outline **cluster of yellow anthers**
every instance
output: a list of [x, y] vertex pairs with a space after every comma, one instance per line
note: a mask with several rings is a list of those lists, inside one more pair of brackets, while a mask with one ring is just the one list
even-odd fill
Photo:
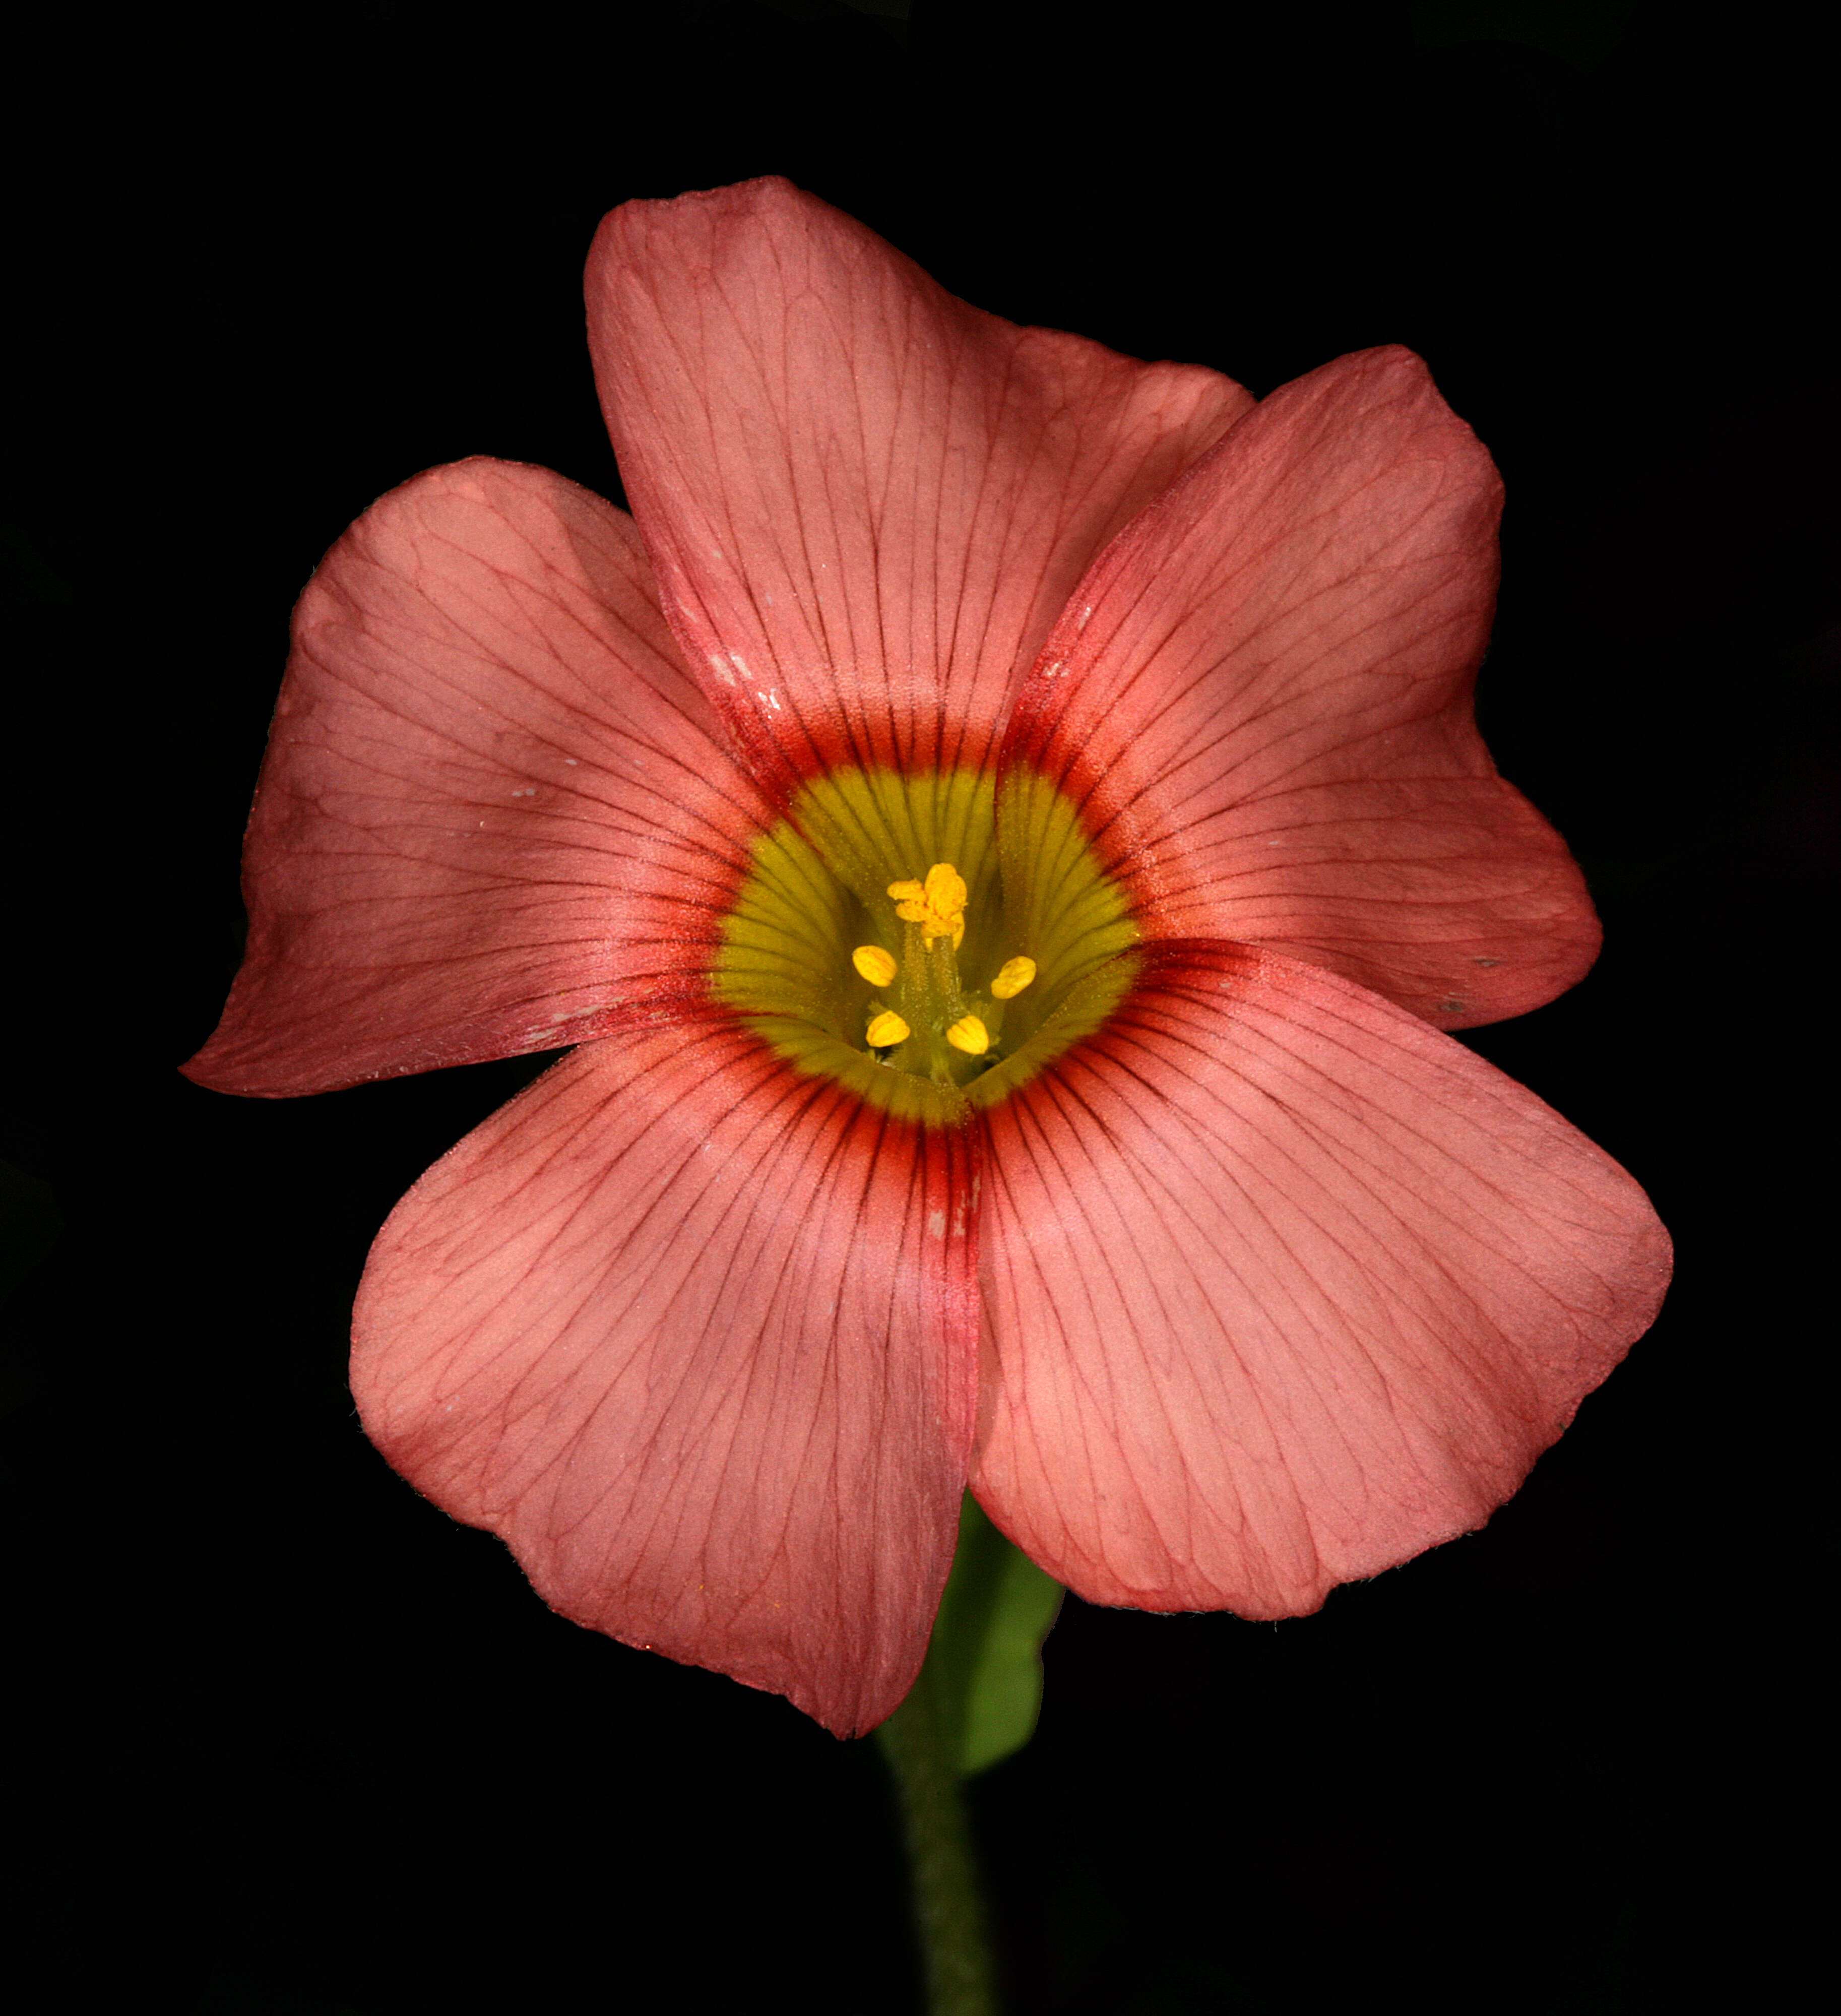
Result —
[[[886, 894], [896, 902], [896, 916], [904, 923], [919, 926], [923, 945], [930, 951], [938, 941], [948, 938], [955, 952], [962, 943], [965, 931], [965, 910], [969, 892], [964, 880], [951, 864], [935, 863], [923, 880], [905, 880], [888, 884]], [[874, 988], [886, 988], [894, 981], [901, 969], [896, 958], [880, 945], [866, 945], [854, 949], [851, 960], [857, 972]], [[944, 1031], [947, 1042], [968, 1056], [983, 1056], [994, 1041], [983, 1019], [968, 1013], [953, 1022]], [[990, 994], [995, 1001], [1009, 1000], [1023, 991], [1036, 977], [1037, 963], [1027, 956], [1007, 959], [991, 984]], [[906, 1042], [912, 1034], [909, 1024], [900, 1015], [886, 1008], [871, 1017], [865, 1035], [871, 1048], [886, 1050]]]
[[962, 942], [965, 929], [964, 913], [969, 892], [965, 880], [950, 864], [937, 863], [929, 868], [924, 882], [905, 880], [888, 884], [887, 895], [896, 901], [897, 918], [921, 926], [923, 940], [929, 942], [950, 934], [955, 952]]

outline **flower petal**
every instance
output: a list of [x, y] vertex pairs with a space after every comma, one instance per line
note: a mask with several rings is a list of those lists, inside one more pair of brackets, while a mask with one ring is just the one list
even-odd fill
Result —
[[296, 610], [293, 646], [245, 844], [249, 949], [221, 1025], [188, 1074], [221, 1090], [279, 1096], [570, 1044], [702, 992], [708, 949], [768, 809], [739, 770], [714, 716], [679, 666], [630, 519], [548, 470], [480, 459], [430, 471], [384, 498], [345, 534], [315, 574]]
[[1272, 394], [1116, 540], [1080, 586], [1019, 699], [1005, 759], [1039, 768], [1076, 798], [1108, 864], [1130, 882], [1151, 935], [1215, 935], [1264, 945], [1345, 974], [1443, 1027], [1465, 1027], [1527, 1011], [1574, 984], [1595, 957], [1600, 933], [1580, 877], [1559, 837], [1494, 768], [1474, 725], [1470, 696], [1494, 606], [1500, 484], [1486, 451], [1440, 399], [1420, 359], [1394, 347], [1347, 356]]
[[903, 1126], [825, 1080], [800, 1077], [720, 1010], [673, 1027], [625, 1033], [575, 1051], [435, 1166], [397, 1208], [375, 1246], [356, 1309], [353, 1385], [369, 1434], [395, 1467], [455, 1517], [499, 1532], [553, 1607], [611, 1636], [785, 1694], [841, 1735], [868, 1728], [897, 1705], [917, 1672], [952, 1554], [972, 1417], [977, 1327], [969, 1133]]
[[1159, 1610], [1228, 1608], [1259, 1618], [1312, 1611], [1334, 1583], [1372, 1574], [1484, 1522], [1653, 1317], [1667, 1279], [1668, 1239], [1631, 1178], [1530, 1093], [1417, 1019], [1320, 968], [1214, 941], [1152, 949], [1145, 978], [1106, 1028], [991, 1112], [984, 1261], [991, 1329], [973, 1488], [998, 1524], [1051, 1573], [1091, 1600]]
[[782, 794], [798, 780], [840, 764], [978, 766], [1000, 733], [1009, 698], [1083, 571], [1109, 538], [1252, 403], [1233, 383], [1201, 368], [1136, 363], [1072, 335], [1017, 327], [958, 302], [866, 229], [776, 178], [673, 200], [624, 204], [602, 222], [587, 270], [591, 345], [620, 470], [688, 661]]

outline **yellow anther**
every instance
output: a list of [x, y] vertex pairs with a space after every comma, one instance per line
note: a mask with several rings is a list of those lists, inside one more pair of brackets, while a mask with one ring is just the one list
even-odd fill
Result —
[[940, 863], [930, 867], [926, 879], [925, 891], [929, 904], [943, 915], [951, 916], [962, 913], [969, 897], [968, 885], [950, 864]]
[[951, 936], [955, 949], [962, 941], [965, 931], [964, 913], [969, 892], [963, 879], [950, 864], [936, 863], [929, 869], [924, 884], [908, 879], [887, 884], [887, 894], [896, 901], [897, 917], [922, 927], [923, 938], [929, 941]]
[[947, 1042], [962, 1052], [973, 1056], [982, 1056], [991, 1048], [991, 1038], [983, 1022], [977, 1017], [968, 1014], [953, 1024], [946, 1031]]
[[994, 999], [1005, 1000], [1013, 998], [1027, 988], [1036, 977], [1037, 967], [1035, 961], [1026, 956], [1017, 956], [1006, 961], [992, 981], [990, 992]]
[[871, 1018], [867, 1028], [867, 1041], [871, 1048], [883, 1049], [897, 1046], [907, 1041], [911, 1033], [909, 1026], [898, 1014], [886, 1010]]
[[857, 947], [851, 954], [852, 964], [858, 974], [874, 987], [883, 988], [891, 985], [897, 971], [897, 962], [889, 952], [880, 946], [867, 945]]

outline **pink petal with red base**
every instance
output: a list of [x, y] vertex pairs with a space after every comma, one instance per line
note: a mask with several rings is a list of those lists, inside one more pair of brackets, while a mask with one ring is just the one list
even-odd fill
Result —
[[1312, 1611], [1333, 1584], [1375, 1573], [1483, 1522], [1653, 1318], [1668, 1276], [1668, 1240], [1640, 1190], [1621, 1169], [1537, 1099], [1424, 1023], [1326, 971], [1220, 942], [1163, 947], [1112, 1022], [989, 1115], [985, 1274], [991, 1326], [973, 1489], [998, 1524], [1037, 1561], [1089, 1600], [1160, 1610], [1229, 1608], [1257, 1618]]
[[1600, 933], [1580, 874], [1557, 833], [1496, 771], [1475, 728], [1470, 696], [1494, 607], [1501, 485], [1485, 450], [1442, 401], [1419, 358], [1386, 348], [1341, 358], [1271, 394], [1116, 540], [1079, 589], [1020, 698], [1005, 757], [1042, 768], [1076, 798], [1104, 856], [1129, 883], [1153, 936], [1217, 935], [1264, 945], [1345, 974], [1443, 1027], [1465, 1027], [1527, 1011], [1575, 983], [1595, 957]]
[[542, 469], [479, 459], [428, 472], [375, 505], [333, 549], [300, 601], [290, 658], [245, 844], [249, 950], [218, 1031], [187, 1071], [223, 1090], [277, 1096], [566, 1045], [703, 995], [710, 947], [768, 809], [736, 765], [714, 716], [679, 665], [631, 520], [600, 499]]
[[1082, 572], [1109, 539], [1252, 403], [1239, 387], [1201, 368], [1135, 363], [1070, 334], [1019, 328], [958, 301], [866, 229], [781, 180], [771, 178], [667, 201], [627, 203], [604, 221], [588, 265], [589, 326], [599, 382], [625, 483], [688, 661], [779, 787], [841, 764], [981, 765], [1000, 733], [1009, 699]]
[[916, 1675], [952, 1553], [973, 1413], [978, 1301], [970, 1215], [973, 1137], [904, 1127], [826, 1080], [798, 1077], [736, 1022], [712, 1010], [677, 1028], [625, 1034], [575, 1052], [435, 1166], [397, 1208], [375, 1247], [356, 1309], [353, 1383], [368, 1433], [392, 1464], [455, 1517], [499, 1532], [554, 1608], [616, 1637], [782, 1694], [841, 1735], [866, 1730], [895, 1708]]

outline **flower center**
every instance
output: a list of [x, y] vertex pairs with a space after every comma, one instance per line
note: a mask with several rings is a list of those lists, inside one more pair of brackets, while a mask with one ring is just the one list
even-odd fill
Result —
[[1002, 1003], [1021, 992], [1036, 974], [1036, 962], [1025, 956], [1012, 958], [991, 978], [987, 997], [965, 992], [955, 955], [965, 940], [968, 884], [951, 863], [931, 866], [924, 880], [899, 880], [886, 887], [897, 920], [905, 927], [900, 959], [880, 944], [858, 945], [850, 954], [854, 969], [874, 990], [867, 1006], [866, 1043], [885, 1063], [924, 1075], [942, 1086], [956, 1086], [967, 1074], [963, 1060], [985, 1059], [994, 1052], [1002, 1029]]
[[1131, 981], [1138, 935], [1122, 890], [1099, 866], [1070, 801], [1034, 772], [1006, 778], [1001, 793], [979, 772], [850, 769], [806, 785], [777, 826], [754, 844], [750, 867], [724, 921], [711, 991], [804, 1073], [831, 1077], [899, 1115], [943, 1125], [963, 1118], [969, 1104], [993, 1104], [1111, 1013]]

